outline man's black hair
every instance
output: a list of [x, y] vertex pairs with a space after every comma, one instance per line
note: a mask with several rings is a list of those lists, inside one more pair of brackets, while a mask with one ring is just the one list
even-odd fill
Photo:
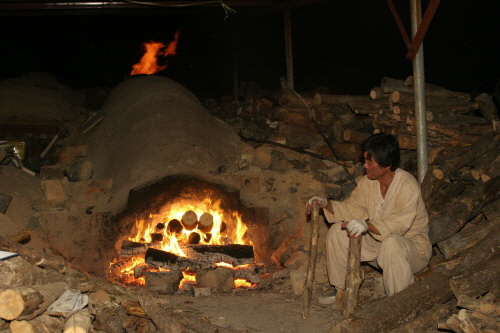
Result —
[[363, 142], [362, 147], [363, 152], [368, 152], [368, 158], [374, 158], [377, 163], [382, 167], [389, 167], [390, 165], [390, 170], [394, 171], [399, 167], [400, 159], [400, 152], [398, 139], [395, 135], [379, 133], [371, 136]]

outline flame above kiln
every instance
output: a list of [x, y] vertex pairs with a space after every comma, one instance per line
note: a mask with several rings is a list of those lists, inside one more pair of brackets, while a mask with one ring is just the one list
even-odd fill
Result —
[[174, 36], [174, 40], [170, 41], [167, 47], [161, 42], [152, 41], [143, 43], [143, 47], [145, 50], [145, 52], [140, 60], [137, 64], [133, 65], [133, 69], [130, 74], [131, 75], [147, 74], [148, 75], [155, 74], [167, 68], [168, 64], [167, 64], [169, 56], [174, 56], [177, 52], [176, 50], [180, 33], [180, 31], [177, 31]]

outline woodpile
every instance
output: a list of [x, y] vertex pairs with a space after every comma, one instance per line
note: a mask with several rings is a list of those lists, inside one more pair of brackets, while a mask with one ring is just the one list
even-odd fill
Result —
[[[330, 332], [414, 332], [418, 329], [434, 331], [441, 329], [457, 332], [499, 332], [498, 307], [500, 303], [500, 271], [498, 267], [500, 244], [500, 136], [497, 125], [498, 114], [488, 95], [480, 95], [472, 101], [469, 94], [450, 90], [426, 83], [426, 113], [429, 154], [429, 170], [421, 186], [430, 219], [430, 235], [435, 255], [427, 269], [415, 276], [417, 281], [396, 295], [368, 304], [332, 325]], [[276, 105], [265, 103], [266, 116], [279, 122], [273, 137], [291, 146], [295, 145], [326, 154], [312, 138], [319, 140], [319, 130], [324, 131], [337, 149], [346, 144], [359, 153], [359, 145], [370, 135], [381, 132], [398, 135], [403, 155], [407, 155], [416, 162], [416, 125], [412, 77], [405, 80], [383, 78], [380, 87], [373, 88], [368, 96], [343, 96], [320, 93], [301, 96], [291, 91], [281, 91]], [[264, 104], [257, 101], [250, 111], [258, 114]], [[315, 126], [312, 117], [319, 126]]]
[[[431, 241], [434, 246], [435, 255], [428, 268], [417, 276], [417, 281], [398, 294], [374, 303], [332, 326], [331, 332], [414, 332], [415, 327], [441, 329], [457, 332], [497, 332], [500, 327], [498, 318], [500, 271], [498, 267], [500, 244], [500, 175], [498, 165], [500, 161], [500, 134], [493, 129], [497, 113], [482, 112], [484, 117], [458, 116], [462, 113], [478, 107], [464, 96], [432, 87], [427, 99], [432, 107], [430, 116], [437, 120], [444, 119], [442, 115], [436, 116], [438, 112], [456, 113], [459, 119], [474, 120], [459, 125], [453, 122], [443, 123], [428, 121], [427, 126], [432, 156], [429, 170], [421, 186], [424, 199], [429, 212]], [[373, 113], [374, 127], [381, 131], [399, 134], [401, 149], [415, 149], [416, 145], [413, 131], [415, 120], [411, 111], [403, 116], [401, 111], [395, 116], [385, 112]], [[403, 101], [409, 106], [413, 101], [402, 81], [383, 80], [381, 89], [374, 89], [370, 95], [379, 98], [390, 99], [392, 111]], [[465, 128], [480, 128], [485, 131], [466, 131]], [[444, 106], [440, 112], [438, 107], [440, 102]]]

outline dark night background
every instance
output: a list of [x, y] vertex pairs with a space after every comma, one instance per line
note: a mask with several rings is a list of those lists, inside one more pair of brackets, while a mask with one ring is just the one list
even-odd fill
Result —
[[[283, 12], [266, 12], [259, 8], [235, 8], [237, 15], [224, 20], [225, 15], [221, 7], [193, 9], [178, 9], [166, 11], [154, 8], [147, 12], [130, 10], [114, 13], [106, 11], [85, 14], [68, 12], [39, 15], [0, 13], [0, 79], [10, 78], [32, 71], [45, 71], [55, 76], [63, 83], [75, 89], [95, 87], [114, 87], [124, 79], [142, 56], [141, 43], [154, 40], [168, 44], [177, 30], [181, 29], [177, 53], [166, 70], [160, 73], [177, 81], [200, 96], [232, 95], [234, 58], [238, 60], [239, 81], [255, 81], [265, 90], [279, 90], [279, 77], [286, 75]], [[295, 89], [300, 92], [306, 92], [320, 86], [327, 86], [333, 94], [367, 94], [385, 76], [403, 79], [412, 74], [412, 63], [406, 59], [406, 49], [386, 1], [363, 0], [359, 1], [331, 0], [292, 9], [293, 51]], [[500, 77], [500, 44], [500, 0], [462, 1], [441, 1], [424, 41], [425, 73], [426, 81], [453, 90], [471, 92], [488, 80]], [[409, 1], [394, 0], [408, 33], [410, 33]], [[422, 1], [423, 13], [429, 1]]]

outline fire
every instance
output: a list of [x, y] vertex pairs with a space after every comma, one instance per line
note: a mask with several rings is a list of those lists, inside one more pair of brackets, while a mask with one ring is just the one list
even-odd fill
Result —
[[[156, 214], [150, 214], [147, 219], [136, 220], [134, 230], [135, 234], [127, 239], [132, 242], [154, 244], [155, 248], [181, 256], [187, 257], [183, 245], [189, 244], [193, 234], [197, 234], [198, 244], [211, 245], [221, 245], [234, 244], [251, 245], [244, 237], [248, 229], [241, 219], [241, 214], [231, 211], [227, 212], [222, 209], [220, 199], [214, 202], [207, 198], [200, 202], [194, 203], [186, 201], [180, 201], [172, 205], [167, 212]], [[145, 285], [144, 278], [134, 279], [134, 268], [139, 265], [145, 265], [144, 258], [131, 258], [119, 263], [112, 263], [111, 272], [118, 270], [121, 281], [127, 284]], [[212, 224], [210, 229], [204, 228], [198, 224], [191, 231], [184, 228], [173, 233], [169, 225], [174, 221], [181, 222], [187, 212], [194, 212], [198, 221], [202, 215], [210, 215]], [[190, 272], [183, 272], [184, 278], [181, 282], [180, 289], [184, 284], [196, 282], [195, 275]], [[235, 287], [244, 287], [249, 288], [256, 286], [244, 279], [235, 279]], [[220, 262], [215, 265], [238, 269], [228, 263]]]
[[[152, 41], [143, 43], [145, 51], [141, 59], [137, 64], [133, 65], [133, 69], [129, 75], [148, 74], [146, 75], [155, 74], [164, 70], [168, 65], [166, 64], [168, 56], [174, 56], [177, 52], [176, 50], [180, 33], [180, 31], [177, 31], [174, 36], [174, 40], [173, 40], [166, 46], [161, 42]], [[158, 64], [159, 56], [162, 59], [163, 65]]]
[[182, 229], [182, 233], [177, 235], [168, 232], [168, 227], [163, 228], [161, 232], [163, 239], [161, 246], [161, 250], [185, 257], [186, 255], [181, 247], [182, 244], [188, 244], [188, 240], [191, 234], [196, 233], [200, 235], [200, 239], [199, 244], [212, 245], [237, 244], [249, 244], [243, 237], [248, 229], [241, 219], [241, 215], [237, 212], [232, 212], [230, 216], [234, 221], [235, 227], [223, 232], [220, 230], [226, 227], [224, 221], [224, 217], [228, 215], [220, 207], [220, 200], [213, 202], [207, 198], [200, 203], [175, 203], [170, 209], [170, 213], [160, 214], [150, 214], [148, 221], [142, 220], [136, 221], [137, 234], [129, 239], [129, 241], [151, 243], [153, 234], [157, 234], [160, 232], [155, 228], [159, 223], [167, 226], [170, 221], [175, 220], [180, 221], [185, 213], [189, 211], [195, 212], [198, 218], [205, 213], [209, 213], [213, 218], [213, 223], [212, 228], [208, 231], [202, 231], [198, 225], [192, 230]]

